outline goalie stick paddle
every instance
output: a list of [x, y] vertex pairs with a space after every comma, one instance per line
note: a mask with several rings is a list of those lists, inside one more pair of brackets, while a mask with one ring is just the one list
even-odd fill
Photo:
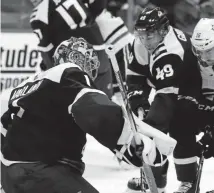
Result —
[[[127, 90], [124, 85], [118, 64], [115, 54], [113, 45], [110, 45], [106, 46], [105, 50], [110, 59], [115, 75], [123, 100], [124, 106], [126, 110], [126, 113], [129, 119], [132, 129], [134, 133], [135, 141], [137, 145], [140, 145], [141, 143], [139, 136], [137, 134], [137, 130], [136, 126], [131, 109], [130, 103], [129, 103], [127, 95]], [[144, 162], [143, 161], [143, 166], [142, 168], [146, 178], [149, 188], [152, 193], [158, 193], [158, 191], [156, 183], [150, 166]], [[144, 190], [143, 190], [144, 192], [146, 191]]]

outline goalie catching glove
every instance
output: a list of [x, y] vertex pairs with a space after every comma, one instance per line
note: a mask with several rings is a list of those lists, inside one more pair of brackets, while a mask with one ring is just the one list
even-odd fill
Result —
[[[131, 128], [129, 120], [127, 116], [125, 114], [124, 118], [125, 120], [123, 130], [119, 139], [118, 140], [116, 149], [114, 150], [116, 155], [119, 160], [122, 160], [137, 167], [141, 167], [143, 163], [144, 162], [149, 165], [154, 166], [159, 166], [165, 163], [166, 161], [166, 156], [167, 156], [173, 152], [171, 151], [175, 148], [176, 142], [175, 140], [167, 136], [167, 138], [170, 138], [170, 143], [165, 143], [166, 145], [159, 146], [155, 138], [153, 139], [147, 136], [142, 133], [143, 128], [141, 128], [142, 126], [139, 121], [140, 120], [135, 120], [138, 132], [136, 134], [138, 138], [138, 141], [140, 138], [141, 144], [136, 144], [136, 141], [133, 130]], [[133, 119], [138, 119], [135, 115]], [[164, 133], [161, 134], [165, 135]], [[167, 150], [170, 149], [170, 151]]]

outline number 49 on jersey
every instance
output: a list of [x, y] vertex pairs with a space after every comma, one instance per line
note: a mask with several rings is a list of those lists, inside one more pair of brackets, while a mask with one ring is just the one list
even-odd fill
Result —
[[156, 80], [160, 79], [163, 80], [168, 77], [169, 77], [173, 76], [174, 72], [174, 71], [171, 64], [167, 64], [161, 69], [160, 67], [156, 68], [157, 73], [156, 78]]

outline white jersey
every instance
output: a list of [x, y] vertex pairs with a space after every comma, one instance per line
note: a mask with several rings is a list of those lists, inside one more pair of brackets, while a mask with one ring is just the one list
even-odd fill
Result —
[[214, 66], [206, 67], [204, 67], [200, 65], [201, 74], [202, 78], [202, 92], [206, 99], [207, 99], [214, 102]]

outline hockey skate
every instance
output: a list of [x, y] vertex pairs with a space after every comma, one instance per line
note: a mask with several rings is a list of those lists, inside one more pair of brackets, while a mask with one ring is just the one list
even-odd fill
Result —
[[[181, 182], [181, 183], [177, 191], [173, 192], [176, 193], [195, 193], [196, 184], [192, 182]], [[198, 192], [196, 193], [199, 193], [199, 189]]]
[[[147, 191], [144, 192], [149, 193], [151, 193], [147, 184], [144, 179], [138, 178], [132, 178], [132, 179], [128, 181], [127, 188], [126, 192], [124, 193], [142, 193], [145, 191], [142, 191], [142, 189]], [[166, 189], [160, 188], [158, 188], [158, 193], [166, 193], [165, 190]]]

